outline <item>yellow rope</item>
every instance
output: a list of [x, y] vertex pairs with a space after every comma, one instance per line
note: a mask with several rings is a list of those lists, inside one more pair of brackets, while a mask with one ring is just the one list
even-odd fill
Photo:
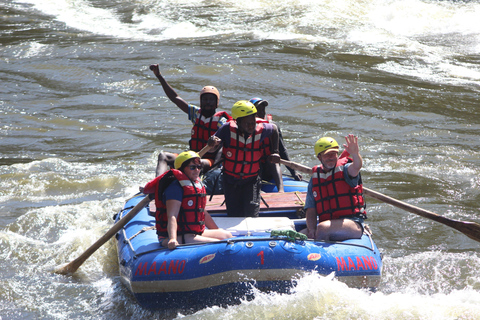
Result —
[[302, 208], [305, 204], [305, 202], [301, 199], [299, 195], [300, 193], [297, 191], [294, 192], [294, 193], [297, 197], [299, 201], [295, 201], [295, 204], [298, 204], [302, 206]]

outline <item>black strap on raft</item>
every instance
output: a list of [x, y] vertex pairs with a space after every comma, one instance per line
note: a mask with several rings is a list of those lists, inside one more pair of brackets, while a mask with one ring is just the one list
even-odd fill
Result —
[[129, 210], [133, 208], [134, 208], [133, 204], [132, 206], [121, 209], [118, 213], [114, 214], [112, 218], [114, 219], [112, 220], [116, 220], [119, 214], [123, 213], [124, 211]]
[[265, 205], [268, 209], [269, 207], [269, 205], [268, 204], [262, 196], [260, 194], [260, 197], [262, 201]]

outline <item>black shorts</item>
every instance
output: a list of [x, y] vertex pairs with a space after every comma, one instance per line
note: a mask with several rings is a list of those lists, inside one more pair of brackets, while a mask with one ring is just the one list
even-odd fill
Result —
[[353, 221], [360, 225], [360, 226], [362, 230], [362, 235], [364, 232], [365, 225], [364, 223], [364, 219], [360, 217], [357, 217], [353, 216], [351, 217], [347, 217], [344, 219], [348, 219]]
[[226, 181], [226, 179], [223, 179], [225, 200], [227, 211], [227, 215], [230, 217], [258, 217], [259, 214], [261, 197], [260, 198], [261, 182], [261, 178], [258, 176], [248, 180], [231, 183]]

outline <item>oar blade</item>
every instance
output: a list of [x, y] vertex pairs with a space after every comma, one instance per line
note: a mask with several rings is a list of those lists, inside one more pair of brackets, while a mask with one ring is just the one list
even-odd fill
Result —
[[453, 228], [461, 232], [473, 240], [480, 242], [480, 224], [473, 222], [468, 222], [456, 221], [455, 225], [451, 225]]
[[82, 263], [79, 263], [76, 259], [68, 263], [58, 266], [54, 269], [54, 273], [62, 275], [67, 275], [75, 273]]
[[116, 223], [100, 238], [83, 253], [79, 257], [67, 264], [57, 266], [54, 270], [55, 273], [65, 275], [71, 274], [75, 272], [92, 254], [104, 244], [127, 224], [139, 211], [149, 204], [150, 200], [150, 196], [146, 195], [141, 201]]

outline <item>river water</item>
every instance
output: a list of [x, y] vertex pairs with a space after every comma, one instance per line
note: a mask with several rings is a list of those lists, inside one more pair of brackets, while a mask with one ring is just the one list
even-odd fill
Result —
[[310, 275], [303, 278], [292, 295], [257, 293], [255, 299], [225, 309], [212, 306], [191, 315], [142, 310], [119, 280], [115, 246], [111, 240], [84, 263], [72, 277], [53, 274], [53, 267], [74, 259], [112, 226], [112, 215], [121, 208], [125, 200], [153, 177], [158, 150], [177, 152], [186, 149], [191, 126], [185, 115], [167, 99], [148, 66], [156, 62], [168, 81], [185, 100], [198, 105], [200, 88], [211, 83], [221, 90], [220, 109], [229, 110], [235, 101], [260, 96], [270, 102], [268, 110], [281, 127], [292, 161], [314, 166], [313, 145], [320, 136], [329, 135], [341, 142], [349, 132], [358, 135], [364, 160], [363, 179], [366, 187], [456, 220], [480, 222], [477, 205], [480, 200], [480, 106], [480, 1], [386, 0], [253, 0], [247, 1], [209, 0], [5, 0], [0, 3], [1, 34], [0, 91], [0, 319], [387, 319], [480, 319], [480, 260], [479, 243], [448, 227], [375, 200], [368, 199], [368, 222], [384, 258], [383, 281], [375, 294], [351, 288], [331, 279]]

